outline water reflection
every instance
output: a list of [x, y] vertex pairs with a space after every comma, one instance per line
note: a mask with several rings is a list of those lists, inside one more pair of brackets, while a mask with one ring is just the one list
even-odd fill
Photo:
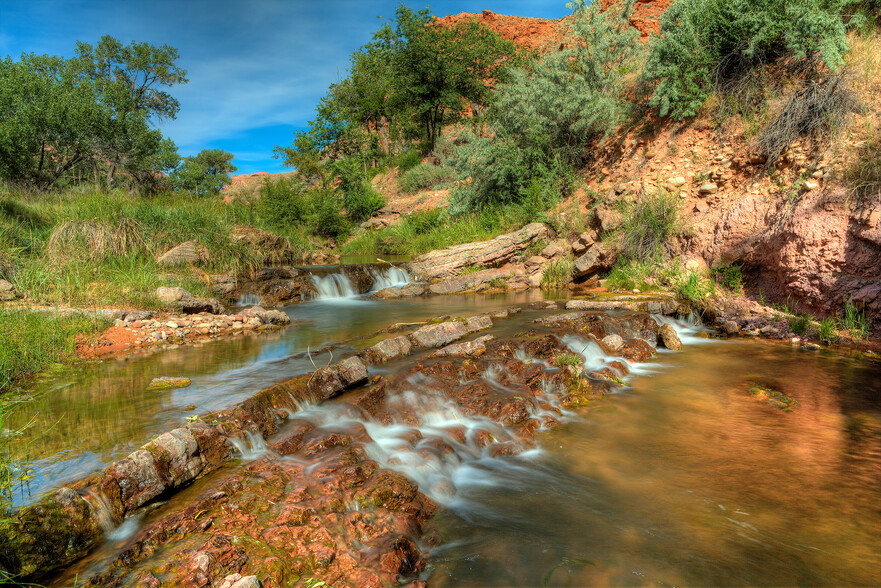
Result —
[[[881, 585], [881, 366], [834, 355], [818, 355], [796, 349], [753, 342], [734, 342], [690, 348], [684, 353], [662, 357], [671, 366], [651, 376], [632, 380], [632, 389], [583, 414], [582, 419], [548, 435], [543, 444], [547, 450], [533, 467], [499, 469], [493, 488], [475, 486], [458, 508], [434, 520], [446, 542], [435, 554], [434, 583], [447, 586], [746, 585]], [[798, 401], [792, 413], [781, 412], [749, 392], [756, 381]]]
[[[154, 435], [179, 425], [190, 414], [208, 412], [232, 405], [275, 381], [309, 371], [332, 360], [329, 354], [313, 352], [328, 345], [366, 335], [395, 322], [419, 322], [438, 315], [463, 316], [543, 299], [542, 292], [535, 291], [509, 294], [446, 296], [393, 301], [378, 301], [363, 297], [339, 300], [309, 302], [286, 308], [294, 323], [281, 332], [249, 334], [199, 345], [147, 351], [140, 355], [81, 366], [64, 375], [35, 383], [26, 391], [35, 399], [4, 415], [4, 427], [14, 431], [34, 420], [13, 445], [13, 460], [27, 459], [34, 472], [29, 491], [16, 496], [17, 505], [28, 501], [48, 489], [83, 476], [125, 455]], [[192, 379], [191, 387], [164, 391], [146, 390], [151, 379], [161, 376], [186, 376]], [[338, 358], [355, 349], [344, 346], [333, 352]]]

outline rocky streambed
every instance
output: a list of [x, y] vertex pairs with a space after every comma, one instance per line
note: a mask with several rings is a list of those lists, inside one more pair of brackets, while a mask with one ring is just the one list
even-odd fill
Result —
[[[425, 566], [424, 551], [433, 539], [421, 530], [438, 505], [455, 495], [455, 479], [442, 471], [478, 457], [519, 454], [536, 446], [536, 432], [557, 425], [568, 407], [584, 403], [619, 385], [631, 362], [650, 358], [660, 340], [661, 325], [647, 313], [604, 314], [579, 311], [528, 322], [528, 330], [511, 338], [479, 334], [516, 313], [517, 309], [432, 324], [385, 338], [337, 364], [280, 383], [262, 391], [233, 408], [207, 414], [163, 435], [98, 473], [68, 485], [36, 505], [22, 508], [4, 532], [13, 547], [2, 556], [5, 570], [35, 578], [81, 559], [125, 521], [139, 520], [145, 508], [229, 463], [230, 458], [260, 456], [178, 511], [154, 519], [108, 568], [88, 571], [93, 585], [170, 584], [220, 585], [234, 575], [257, 576], [264, 586], [285, 586], [298, 577], [316, 576], [337, 584], [382, 585], [419, 577]], [[422, 480], [414, 459], [439, 475]], [[609, 352], [615, 360], [599, 359]]]

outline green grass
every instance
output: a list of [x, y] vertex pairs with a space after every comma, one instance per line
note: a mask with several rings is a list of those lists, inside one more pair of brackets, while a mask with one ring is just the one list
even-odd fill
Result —
[[548, 264], [542, 279], [542, 286], [548, 288], [562, 288], [571, 282], [574, 268], [574, 260], [570, 257], [564, 257], [552, 261]]
[[[228, 204], [217, 198], [200, 198], [185, 194], [166, 194], [148, 198], [121, 191], [104, 192], [80, 189], [44, 194], [23, 193], [0, 184], [0, 277], [11, 281], [30, 301], [54, 305], [122, 305], [158, 307], [153, 291], [160, 285], [179, 285], [198, 295], [208, 294], [203, 282], [205, 274], [216, 273], [244, 274], [263, 265], [294, 262], [315, 246], [316, 238], [306, 234], [303, 226], [291, 225], [269, 231], [254, 205], [238, 201]], [[195, 241], [207, 256], [195, 271], [188, 267], [168, 268], [156, 264], [157, 256], [185, 241]]]
[[414, 193], [424, 189], [431, 189], [442, 184], [452, 182], [455, 178], [456, 174], [453, 168], [442, 166], [437, 166], [431, 163], [423, 162], [402, 174], [398, 180], [398, 184], [401, 190], [408, 193]]
[[711, 272], [714, 278], [719, 284], [736, 294], [740, 294], [743, 290], [742, 272], [739, 266], [731, 264], [724, 264], [712, 268]]
[[60, 316], [49, 313], [20, 310], [0, 309], [0, 393], [4, 392], [11, 383], [44, 371], [54, 364], [64, 362], [74, 357], [76, 339], [78, 335], [95, 333], [109, 326], [110, 320], [77, 313]]
[[841, 328], [845, 331], [852, 337], [859, 340], [867, 337], [869, 332], [869, 326], [865, 315], [865, 311], [857, 308], [851, 299], [846, 304], [844, 317], [841, 323]]
[[639, 194], [638, 199], [625, 210], [624, 220], [621, 230], [621, 254], [625, 259], [640, 262], [649, 262], [657, 260], [663, 256], [668, 239], [678, 230], [679, 203], [675, 197], [668, 193], [659, 189], [656, 194]]
[[791, 331], [800, 336], [806, 334], [808, 328], [815, 318], [810, 315], [805, 315], [795, 314], [789, 318], [789, 324]]
[[463, 243], [486, 240], [544, 218], [530, 207], [512, 205], [505, 207], [487, 209], [479, 213], [465, 213], [455, 217], [443, 210], [433, 210], [415, 213], [403, 218], [401, 223], [376, 230], [361, 230], [340, 248], [341, 255], [394, 255], [415, 256], [429, 251]]

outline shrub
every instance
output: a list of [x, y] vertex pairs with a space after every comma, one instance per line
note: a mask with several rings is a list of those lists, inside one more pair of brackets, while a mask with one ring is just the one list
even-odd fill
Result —
[[334, 195], [326, 195], [317, 201], [317, 214], [315, 231], [319, 235], [328, 238], [341, 240], [347, 236], [352, 228], [347, 218], [343, 215], [341, 203]]
[[677, 229], [679, 204], [676, 199], [668, 193], [660, 190], [651, 196], [641, 193], [635, 203], [631, 204], [626, 212], [622, 228], [621, 254], [624, 259], [645, 262], [657, 260], [664, 254], [667, 241]]
[[806, 332], [809, 325], [814, 319], [814, 317], [810, 315], [805, 315], [795, 314], [789, 318], [789, 324], [791, 331], [798, 335], [804, 335]]
[[396, 157], [399, 174], [403, 174], [421, 163], [422, 157], [418, 150], [412, 149], [401, 154]]
[[684, 299], [693, 302], [701, 302], [714, 294], [713, 283], [705, 278], [698, 272], [693, 271], [688, 273], [680, 279], [677, 288], [678, 295]]
[[432, 188], [440, 184], [450, 182], [455, 179], [455, 170], [449, 167], [437, 166], [427, 162], [423, 162], [409, 170], [399, 178], [399, 185], [402, 190], [408, 193], [414, 193], [420, 190]]
[[644, 73], [646, 79], [658, 82], [650, 102], [663, 117], [669, 115], [678, 120], [693, 116], [715, 86], [720, 88], [757, 66], [785, 55], [793, 56], [799, 59], [817, 57], [829, 70], [837, 70], [843, 63], [843, 55], [847, 48], [846, 29], [840, 12], [852, 0], [677, 0], [665, 12], [661, 20], [661, 35], [652, 38]]
[[261, 218], [267, 225], [278, 228], [282, 228], [302, 223], [312, 211], [306, 185], [298, 179], [287, 177], [281, 177], [275, 180], [267, 179], [262, 185], [258, 202], [258, 210]]
[[743, 290], [742, 276], [742, 272], [739, 266], [731, 264], [723, 264], [713, 268], [712, 271], [714, 278], [718, 283], [734, 293], [739, 293]]
[[384, 206], [386, 202], [382, 195], [375, 191], [365, 180], [354, 186], [349, 187], [343, 194], [343, 202], [348, 217], [356, 222], [362, 221], [370, 218], [373, 214]]
[[565, 257], [551, 261], [546, 268], [542, 280], [542, 286], [549, 288], [563, 288], [572, 281], [574, 262], [570, 257]]

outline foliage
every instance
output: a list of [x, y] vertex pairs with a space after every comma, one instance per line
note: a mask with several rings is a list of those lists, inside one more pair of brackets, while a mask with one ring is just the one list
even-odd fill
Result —
[[563, 288], [572, 281], [574, 265], [574, 260], [570, 257], [564, 257], [552, 261], [547, 265], [542, 280], [542, 286], [549, 288]]
[[327, 238], [341, 240], [348, 236], [351, 230], [351, 225], [345, 216], [342, 211], [342, 204], [336, 196], [329, 194], [322, 198], [318, 199], [316, 211], [317, 215], [315, 227], [316, 233]]
[[757, 66], [786, 55], [814, 63], [820, 62], [833, 71], [843, 66], [843, 55], [847, 48], [846, 29], [841, 12], [853, 0], [677, 0], [665, 12], [661, 20], [661, 34], [652, 38], [644, 71], [646, 79], [657, 82], [650, 104], [659, 107], [660, 116], [669, 115], [678, 120], [693, 116], [712, 90]]
[[332, 175], [336, 180], [336, 190], [341, 196], [348, 218], [356, 222], [363, 221], [386, 204], [384, 198], [373, 189], [368, 180], [365, 162], [356, 156], [332, 161], [329, 166]]
[[401, 4], [396, 11], [394, 26], [390, 23], [381, 28], [375, 35], [374, 45], [385, 49], [392, 56], [393, 72], [393, 106], [408, 111], [413, 122], [412, 133], [421, 139], [423, 152], [428, 153], [433, 149], [443, 127], [461, 119], [464, 104], [486, 105], [491, 97], [491, 89], [486, 83], [490, 78], [502, 83], [508, 80], [508, 68], [520, 60], [516, 46], [476, 20], [470, 19], [449, 27], [432, 26], [428, 9], [414, 11]]
[[514, 70], [512, 83], [501, 86], [493, 114], [495, 124], [504, 136], [514, 138], [519, 147], [532, 146], [543, 151], [547, 160], [559, 158], [568, 163], [583, 161], [586, 142], [592, 137], [608, 135], [624, 117], [628, 103], [624, 95], [624, 79], [634, 68], [639, 46], [639, 32], [628, 23], [633, 1], [624, 2], [621, 9], [602, 10], [599, 2], [588, 5], [582, 0], [569, 4], [575, 10], [571, 24], [574, 35], [566, 41], [567, 47], [524, 69]]
[[773, 166], [794, 141], [803, 135], [816, 140], [828, 137], [831, 131], [841, 126], [847, 115], [856, 110], [857, 102], [852, 91], [848, 87], [847, 77], [841, 73], [814, 81], [794, 91], [783, 109], [762, 132], [759, 138], [759, 146], [762, 152], [767, 158], [767, 166]]
[[692, 302], [700, 302], [707, 299], [715, 293], [713, 282], [707, 279], [698, 272], [694, 271], [689, 271], [679, 279], [676, 288], [679, 297]]
[[834, 318], [827, 318], [819, 321], [818, 331], [817, 335], [821, 342], [830, 343], [837, 341], [839, 339], [839, 335], [836, 322]]
[[423, 162], [414, 167], [399, 177], [399, 186], [405, 192], [410, 193], [414, 193], [420, 190], [433, 188], [438, 185], [449, 182], [455, 179], [455, 170], [448, 167], [441, 166], [437, 166], [431, 163]]
[[677, 229], [679, 206], [677, 200], [670, 194], [659, 189], [655, 194], [641, 193], [626, 211], [621, 231], [621, 257], [626, 260], [646, 262], [659, 259], [665, 251], [667, 241]]
[[717, 282], [735, 294], [739, 294], [743, 289], [742, 269], [738, 266], [733, 264], [723, 264], [712, 268], [712, 275]]
[[842, 322], [842, 329], [856, 339], [862, 339], [868, 336], [869, 328], [864, 309], [860, 310], [851, 299], [846, 304], [844, 318]]
[[92, 180], [96, 185], [103, 179], [108, 190], [113, 186], [115, 174], [122, 172], [131, 181], [139, 185], [153, 185], [157, 173], [173, 168], [178, 162], [175, 145], [150, 126], [152, 122], [164, 118], [174, 118], [179, 110], [179, 103], [160, 87], [186, 83], [186, 72], [174, 64], [179, 55], [175, 48], [134, 42], [126, 47], [111, 36], [104, 36], [94, 48], [90, 44], [77, 42], [76, 57], [69, 59], [45, 55], [23, 54], [17, 63], [8, 56], [0, 65], [0, 178], [42, 189]]
[[814, 316], [808, 315], [794, 314], [789, 319], [789, 324], [791, 331], [798, 335], [803, 335], [807, 332], [807, 328], [814, 319]]
[[195, 156], [185, 157], [180, 165], [172, 174], [169, 179], [172, 186], [180, 190], [187, 190], [199, 196], [217, 195], [227, 184], [231, 183], [230, 173], [238, 170], [232, 162], [234, 155], [220, 149], [207, 149], [200, 152]]
[[399, 173], [403, 174], [417, 166], [422, 162], [422, 155], [416, 150], [411, 149], [400, 154], [397, 159], [397, 164]]
[[270, 226], [274, 228], [281, 228], [305, 222], [313, 210], [312, 200], [307, 193], [307, 186], [297, 178], [285, 177], [280, 177], [274, 180], [270, 179], [265, 180], [260, 190], [260, 197], [257, 203], [258, 211], [262, 219]]

